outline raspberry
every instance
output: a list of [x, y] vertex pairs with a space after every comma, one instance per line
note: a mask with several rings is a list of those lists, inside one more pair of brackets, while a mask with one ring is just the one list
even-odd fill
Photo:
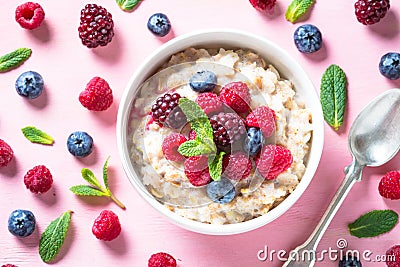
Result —
[[259, 172], [265, 179], [270, 180], [274, 179], [281, 173], [287, 170], [291, 165], [293, 161], [293, 158], [290, 151], [286, 148], [282, 146], [276, 145], [267, 145], [262, 149], [260, 157], [256, 159], [256, 166]]
[[240, 180], [244, 179], [248, 177], [250, 173], [252, 168], [252, 164], [250, 160], [247, 155], [242, 152], [235, 152], [235, 153], [228, 155], [224, 156], [223, 161], [223, 168], [224, 170], [222, 175], [230, 179], [235, 180]]
[[0, 167], [4, 167], [8, 165], [12, 159], [14, 153], [11, 147], [4, 141], [0, 139]]
[[196, 132], [193, 130], [192, 129], [189, 133], [189, 140], [195, 140], [197, 136]]
[[382, 197], [394, 200], [400, 199], [400, 172], [396, 171], [390, 171], [383, 176], [379, 184], [378, 188], [379, 192]]
[[18, 266], [11, 264], [6, 264], [4, 265], [0, 266], [2, 267], [18, 267]]
[[248, 111], [250, 107], [249, 108], [250, 102], [250, 95], [248, 87], [245, 83], [241, 82], [232, 82], [227, 84], [221, 89], [220, 93], [220, 97], [221, 101], [228, 105], [230, 107], [235, 111], [238, 113], [243, 113]]
[[392, 246], [389, 250], [386, 251], [386, 265], [389, 267], [399, 267], [400, 265], [400, 245], [394, 245], [396, 246]]
[[184, 161], [185, 157], [178, 152], [178, 149], [181, 144], [187, 141], [187, 138], [183, 135], [178, 133], [174, 133], [164, 138], [162, 146], [162, 150], [166, 159], [168, 160], [180, 162], [178, 161]]
[[213, 93], [207, 92], [206, 93], [202, 93], [198, 95], [195, 101], [204, 111], [207, 115], [221, 111], [222, 107], [222, 103], [217, 95]]
[[174, 258], [174, 257], [167, 253], [162, 252], [158, 252], [158, 253], [151, 255], [151, 256], [148, 261], [148, 267], [176, 267], [177, 265], [176, 261]]
[[199, 156], [193, 156], [186, 159], [184, 163], [184, 171], [186, 176], [191, 184], [195, 186], [202, 186], [207, 184], [211, 181], [211, 177], [209, 172], [207, 156], [201, 155]]
[[213, 129], [214, 140], [216, 144], [225, 147], [237, 141], [246, 133], [246, 129], [243, 121], [241, 117], [234, 113], [225, 113], [221, 112], [220, 114], [214, 115], [210, 118], [210, 122]]
[[31, 192], [36, 194], [40, 193], [44, 193], [48, 191], [51, 187], [53, 182], [52, 176], [49, 170], [49, 169], [42, 165], [38, 165], [28, 171], [24, 177], [24, 183], [27, 189], [29, 189]]
[[152, 116], [155, 121], [168, 126], [176, 129], [182, 126], [186, 123], [186, 117], [183, 112], [178, 105], [178, 102], [181, 97], [178, 93], [167, 93], [162, 96], [158, 97], [155, 104], [153, 104], [152, 109]]
[[390, 3], [389, 0], [359, 0], [354, 4], [356, 17], [359, 22], [365, 25], [369, 25], [374, 24], [380, 21], [386, 14], [390, 7]]
[[246, 125], [250, 127], [255, 127], [260, 128], [263, 133], [265, 137], [270, 137], [275, 132], [276, 126], [276, 116], [274, 110], [273, 110], [268, 107], [264, 106], [259, 106], [261, 107], [258, 107], [249, 114], [246, 119]]
[[113, 102], [113, 96], [112, 91], [108, 83], [103, 79], [99, 77], [93, 77], [86, 86], [85, 90], [80, 93], [79, 98], [80, 103], [85, 107], [90, 110], [95, 111], [103, 111], [109, 108]]
[[275, 6], [276, 0], [249, 0], [252, 5], [255, 9], [260, 10], [258, 11], [270, 10]]
[[19, 24], [21, 27], [27, 29], [32, 30], [39, 27], [44, 19], [45, 17], [45, 13], [43, 9], [40, 5], [40, 4], [32, 2], [27, 2], [21, 5], [20, 5], [16, 8], [15, 15], [15, 19]]
[[115, 213], [110, 210], [103, 210], [100, 214], [95, 220], [92, 228], [92, 232], [96, 237], [98, 239], [105, 241], [109, 241], [113, 240], [118, 237], [121, 231], [121, 225], [118, 217]]
[[84, 9], [81, 10], [80, 21], [80, 25], [78, 29], [79, 35], [83, 45], [87, 46], [89, 48], [94, 48], [99, 46], [105, 46], [112, 41], [114, 34], [113, 28], [114, 24], [113, 21], [112, 16], [106, 9], [101, 6], [94, 4], [87, 4]]

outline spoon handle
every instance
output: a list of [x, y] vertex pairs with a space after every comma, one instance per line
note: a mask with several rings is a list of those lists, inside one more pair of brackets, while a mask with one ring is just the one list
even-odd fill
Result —
[[357, 180], [361, 180], [362, 170], [364, 166], [360, 165], [355, 159], [353, 161], [345, 170], [346, 175], [341, 185], [338, 189], [336, 193], [324, 214], [319, 223], [313, 232], [307, 240], [301, 245], [297, 247], [292, 251], [290, 252], [289, 257], [282, 267], [313, 267], [317, 257], [316, 253], [316, 249], [318, 244], [331, 221], [347, 195], [351, 188]]

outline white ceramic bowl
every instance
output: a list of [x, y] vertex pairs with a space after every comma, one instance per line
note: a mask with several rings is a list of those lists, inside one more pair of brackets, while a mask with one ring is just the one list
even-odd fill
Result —
[[[263, 38], [247, 33], [235, 30], [221, 29], [215, 29], [191, 33], [177, 37], [163, 45], [152, 53], [135, 72], [131, 78], [125, 90], [120, 103], [117, 124], [117, 140], [119, 152], [125, 172], [130, 181], [137, 191], [150, 205], [177, 225], [192, 231], [205, 234], [224, 235], [241, 233], [258, 228], [276, 219], [286, 211], [298, 200], [305, 190], [313, 177], [319, 163], [323, 146], [324, 128], [322, 111], [318, 96], [312, 83], [305, 71], [288, 53], [272, 42]], [[278, 70], [281, 76], [293, 82], [295, 90], [311, 111], [313, 119], [313, 131], [310, 151], [305, 174], [295, 190], [282, 202], [276, 207], [264, 215], [241, 223], [221, 225], [207, 224], [184, 218], [169, 210], [149, 194], [138, 176], [131, 162], [128, 135], [128, 123], [132, 102], [141, 84], [156, 72], [158, 68], [174, 54], [184, 50], [189, 47], [210, 48], [247, 48], [257, 53]]]

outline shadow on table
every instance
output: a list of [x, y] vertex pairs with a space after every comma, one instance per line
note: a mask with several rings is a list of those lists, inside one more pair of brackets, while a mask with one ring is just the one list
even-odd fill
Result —
[[369, 30], [379, 35], [384, 38], [391, 39], [397, 36], [399, 32], [400, 28], [399, 24], [399, 20], [397, 17], [395, 12], [394, 12], [390, 9], [384, 18], [379, 22], [373, 25], [367, 26]]

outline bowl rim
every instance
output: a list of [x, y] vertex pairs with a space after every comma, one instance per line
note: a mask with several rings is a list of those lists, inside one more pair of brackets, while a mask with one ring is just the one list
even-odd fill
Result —
[[[307, 188], [314, 176], [321, 158], [324, 140], [324, 121], [318, 95], [312, 82], [302, 66], [287, 52], [276, 44], [266, 38], [258, 36], [254, 34], [234, 29], [220, 28], [218, 29], [206, 29], [187, 33], [179, 36], [163, 44], [147, 56], [132, 75], [125, 88], [120, 101], [118, 111], [116, 129], [118, 151], [123, 167], [125, 173], [129, 180], [141, 197], [160, 213], [169, 219], [175, 224], [193, 232], [215, 235], [228, 235], [242, 233], [254, 230], [271, 222], [279, 217], [294, 205]], [[277, 206], [265, 214], [247, 221], [234, 224], [226, 224], [222, 225], [214, 224], [208, 224], [185, 218], [168, 209], [154, 198], [151, 197], [140, 182], [130, 163], [129, 151], [126, 147], [127, 136], [126, 132], [127, 122], [126, 120], [131, 108], [131, 101], [130, 96], [134, 94], [140, 84], [148, 78], [149, 74], [142, 78], [141, 82], [136, 81], [146, 73], [149, 73], [149, 65], [158, 57], [164, 54], [163, 58], [158, 60], [161, 64], [172, 55], [189, 47], [197, 47], [203, 44], [183, 45], [189, 41], [204, 38], [218, 37], [223, 36], [231, 40], [235, 37], [239, 37], [261, 43], [279, 54], [285, 61], [290, 62], [290, 68], [302, 75], [301, 82], [310, 87], [311, 93], [318, 102], [312, 109], [313, 123], [312, 144], [306, 170], [301, 180], [294, 190]], [[281, 74], [281, 70], [277, 67], [278, 72]], [[211, 39], [210, 43], [216, 42]], [[153, 69], [160, 66], [153, 66]], [[137, 82], [136, 88], [133, 88]], [[175, 47], [182, 47], [178, 49]]]

